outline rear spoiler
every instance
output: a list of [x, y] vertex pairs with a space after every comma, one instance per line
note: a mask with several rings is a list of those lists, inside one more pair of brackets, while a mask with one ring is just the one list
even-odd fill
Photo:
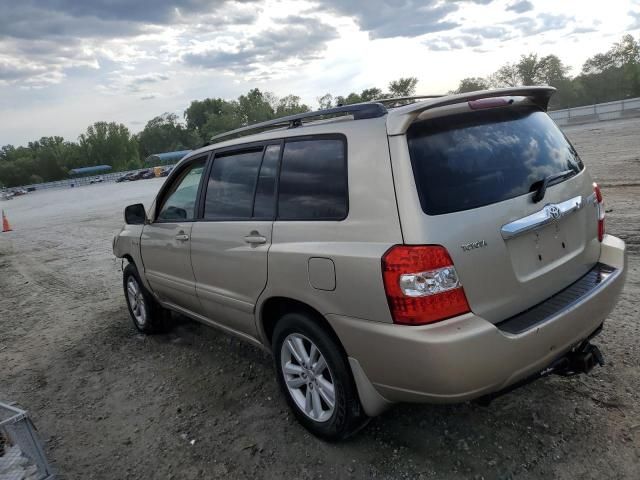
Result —
[[551, 97], [556, 91], [555, 87], [545, 86], [531, 86], [527, 87], [522, 87], [504, 88], [449, 95], [424, 101], [393, 109], [389, 112], [387, 120], [387, 131], [388, 135], [402, 135], [421, 113], [427, 110], [450, 105], [488, 98], [502, 97], [509, 96], [514, 97], [519, 96], [528, 98], [544, 111], [546, 111]]

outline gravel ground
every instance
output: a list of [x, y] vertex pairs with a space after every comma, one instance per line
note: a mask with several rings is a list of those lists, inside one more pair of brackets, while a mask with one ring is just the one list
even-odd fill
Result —
[[548, 378], [500, 398], [487, 408], [471, 404], [449, 406], [399, 405], [372, 421], [358, 436], [340, 444], [328, 444], [311, 437], [290, 415], [278, 391], [270, 358], [263, 352], [219, 332], [179, 317], [171, 334], [145, 337], [134, 332], [122, 294], [120, 263], [111, 256], [111, 238], [121, 225], [123, 206], [138, 201], [149, 202], [163, 180], [149, 180], [128, 184], [102, 184], [67, 190], [38, 192], [3, 203], [15, 232], [0, 235], [0, 399], [15, 401], [27, 408], [46, 443], [46, 452], [63, 479], [229, 478], [552, 478], [565, 479], [640, 478], [640, 361], [638, 303], [640, 284], [640, 119], [578, 126], [567, 129], [594, 178], [602, 184], [608, 210], [608, 231], [627, 240], [630, 255], [627, 287], [598, 340], [608, 364], [579, 379]]

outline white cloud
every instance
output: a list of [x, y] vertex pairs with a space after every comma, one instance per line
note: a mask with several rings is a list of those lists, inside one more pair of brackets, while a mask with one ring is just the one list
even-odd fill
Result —
[[419, 77], [418, 91], [426, 93], [441, 93], [453, 89], [462, 77], [483, 76], [526, 53], [557, 54], [578, 73], [585, 58], [606, 49], [630, 29], [640, 29], [640, 3], [636, 0], [610, 2], [604, 12], [601, 2], [542, 0], [357, 0], [160, 0], [145, 2], [101, 0], [21, 0], [0, 5], [0, 110], [5, 118], [13, 119], [0, 129], [0, 143], [23, 143], [43, 135], [59, 134], [74, 140], [93, 120], [116, 120], [137, 128], [164, 111], [182, 112], [191, 100], [207, 97], [233, 98], [255, 86], [281, 96], [291, 93], [302, 96], [305, 102], [315, 106], [315, 98], [329, 91], [338, 96], [373, 86], [385, 88], [390, 80], [407, 75]]

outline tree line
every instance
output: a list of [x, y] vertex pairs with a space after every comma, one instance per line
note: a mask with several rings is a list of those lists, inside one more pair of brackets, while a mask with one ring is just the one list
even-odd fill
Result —
[[568, 75], [569, 69], [556, 55], [539, 56], [535, 54], [522, 55], [517, 62], [505, 64], [488, 77], [471, 77], [461, 80], [457, 89], [452, 93], [461, 93], [484, 89], [528, 85], [550, 85], [558, 89], [550, 103], [550, 109], [560, 109], [624, 99], [640, 96], [640, 37], [637, 41], [632, 35], [625, 35], [604, 53], [599, 53], [587, 59], [583, 65], [581, 72], [573, 78]]
[[[184, 113], [184, 119], [173, 113], [165, 113], [149, 120], [141, 132], [133, 134], [124, 125], [113, 122], [95, 122], [73, 142], [58, 136], [45, 137], [22, 146], [6, 145], [0, 148], [0, 185], [9, 187], [57, 180], [67, 178], [71, 169], [105, 164], [117, 171], [141, 168], [146, 157], [156, 153], [197, 148], [214, 135], [243, 126], [283, 116], [312, 110], [297, 95], [289, 95], [282, 97], [255, 88], [233, 100], [210, 98], [192, 101]], [[452, 93], [460, 93], [498, 87], [544, 84], [556, 87], [558, 91], [551, 99], [550, 109], [558, 109], [640, 96], [640, 40], [626, 34], [608, 50], [590, 57], [584, 64], [581, 73], [574, 77], [568, 76], [569, 68], [555, 55], [540, 56], [534, 53], [521, 56], [518, 61], [505, 64], [488, 77], [471, 77], [463, 79]], [[418, 80], [414, 76], [390, 82], [386, 91], [373, 87], [341, 96], [334, 96], [328, 93], [317, 98], [319, 109], [386, 98], [415, 95]]]

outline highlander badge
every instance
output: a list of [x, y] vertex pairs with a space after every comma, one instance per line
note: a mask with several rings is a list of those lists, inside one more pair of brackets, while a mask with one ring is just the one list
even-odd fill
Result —
[[486, 240], [481, 240], [479, 241], [473, 242], [465, 245], [461, 245], [462, 250], [466, 252], [475, 249], [488, 246]]

